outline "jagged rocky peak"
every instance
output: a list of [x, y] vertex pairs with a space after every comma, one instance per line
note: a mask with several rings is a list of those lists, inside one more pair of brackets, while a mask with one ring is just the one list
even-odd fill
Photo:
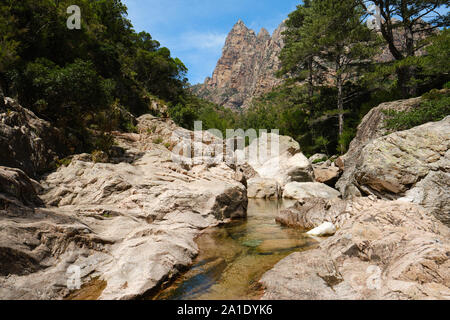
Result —
[[269, 40], [271, 38], [270, 33], [266, 30], [268, 29], [262, 28], [261, 28], [260, 32], [258, 34], [258, 39], [262, 39], [267, 40], [265, 39]]
[[278, 57], [283, 45], [282, 32], [285, 27], [283, 22], [275, 31], [272, 36], [264, 27], [257, 34], [252, 30], [248, 28], [242, 20], [239, 20], [233, 27], [227, 37], [223, 50], [222, 55], [217, 64], [212, 76], [207, 78], [204, 83], [193, 87], [194, 93], [205, 99], [224, 106], [235, 109], [245, 108], [250, 102], [252, 98], [268, 91], [281, 82], [275, 77], [275, 73], [280, 69], [280, 62]]
[[244, 22], [240, 19], [236, 22], [236, 23], [233, 28], [243, 28], [248, 29]]
[[233, 27], [229, 34], [228, 35], [227, 40], [231, 38], [235, 38], [241, 36], [248, 36], [252, 37], [256, 36], [255, 31], [251, 29], [248, 28], [242, 20], [239, 20]]

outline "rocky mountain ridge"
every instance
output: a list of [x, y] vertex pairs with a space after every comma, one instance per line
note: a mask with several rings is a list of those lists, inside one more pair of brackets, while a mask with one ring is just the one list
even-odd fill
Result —
[[[222, 56], [218, 61], [212, 76], [205, 79], [204, 83], [192, 86], [192, 92], [199, 97], [225, 107], [237, 110], [246, 109], [253, 99], [271, 91], [275, 87], [283, 83], [283, 79], [278, 78], [274, 75], [281, 69], [280, 54], [284, 46], [283, 32], [287, 29], [284, 20], [278, 27], [271, 36], [267, 30], [263, 28], [257, 34], [246, 26], [243, 21], [239, 20], [229, 33], [222, 51]], [[376, 63], [385, 63], [395, 60], [389, 49], [388, 45], [383, 45], [373, 59]], [[400, 50], [404, 52], [405, 32], [397, 29], [394, 34], [395, 44]], [[422, 40], [437, 32], [422, 32], [417, 35]], [[417, 51], [417, 56], [425, 53], [424, 49]], [[381, 32], [377, 31], [380, 37]]]
[[232, 109], [240, 109], [247, 106], [252, 98], [267, 92], [277, 85], [281, 83], [281, 80], [276, 78], [275, 73], [280, 67], [280, 61], [278, 57], [284, 45], [283, 40], [282, 33], [285, 29], [284, 23], [281, 23], [271, 36], [267, 30], [262, 28], [258, 34], [246, 26], [241, 19], [234, 26], [228, 35], [223, 49], [222, 56], [219, 60], [212, 76], [207, 78], [203, 84], [196, 85], [192, 89], [195, 94], [205, 99]]

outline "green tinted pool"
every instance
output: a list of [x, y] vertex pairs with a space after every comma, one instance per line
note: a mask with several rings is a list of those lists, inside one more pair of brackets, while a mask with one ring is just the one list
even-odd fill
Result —
[[283, 258], [293, 252], [310, 249], [317, 245], [315, 241], [307, 237], [302, 231], [281, 226], [275, 222], [275, 217], [278, 211], [290, 203], [285, 202], [258, 200], [249, 200], [248, 215], [247, 220], [235, 221], [224, 226], [209, 229], [197, 239], [200, 252], [192, 267], [169, 287], [161, 291], [154, 299], [188, 300], [203, 299], [256, 299], [260, 297], [262, 292], [258, 282], [262, 275]]

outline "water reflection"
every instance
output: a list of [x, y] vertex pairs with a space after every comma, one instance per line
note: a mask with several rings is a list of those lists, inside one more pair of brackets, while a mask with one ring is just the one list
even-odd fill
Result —
[[190, 270], [183, 275], [171, 286], [160, 293], [155, 299], [191, 300], [200, 299], [256, 299], [260, 297], [261, 291], [258, 285], [258, 281], [264, 273], [270, 269], [279, 261], [292, 252], [309, 249], [315, 246], [316, 242], [304, 235], [301, 231], [280, 226], [275, 221], [277, 211], [293, 203], [285, 202], [258, 200], [249, 200], [248, 217], [246, 221], [236, 221], [221, 227], [209, 229], [197, 239], [200, 253]]

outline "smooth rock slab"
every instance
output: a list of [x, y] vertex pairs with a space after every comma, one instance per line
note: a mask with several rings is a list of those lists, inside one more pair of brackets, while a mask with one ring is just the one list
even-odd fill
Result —
[[277, 181], [273, 179], [258, 178], [255, 178], [248, 180], [247, 185], [248, 189], [247, 190], [247, 194], [248, 198], [265, 199], [275, 199], [280, 198], [282, 194], [280, 186]]
[[299, 200], [307, 198], [317, 198], [330, 199], [337, 198], [341, 195], [338, 191], [322, 183], [312, 182], [306, 182], [302, 183], [298, 182], [292, 182], [285, 185], [283, 194], [283, 198], [291, 199], [295, 199]]
[[374, 299], [404, 300], [409, 299], [450, 299], [450, 261], [448, 257], [450, 250], [450, 230], [431, 215], [416, 205], [397, 201], [393, 202], [368, 200], [364, 202], [358, 201], [356, 215], [347, 219], [335, 235], [322, 241], [319, 248], [303, 252], [294, 253], [282, 260], [272, 269], [263, 275], [260, 281], [265, 290], [263, 299], [305, 300], [310, 299], [355, 299], [359, 300]]
[[[168, 138], [173, 122], [147, 117], [139, 119], [140, 134], [115, 133], [116, 142], [124, 151], [121, 158], [115, 159], [113, 163], [93, 163], [89, 157], [84, 156], [74, 157], [69, 165], [61, 167], [41, 180], [40, 196], [48, 208], [42, 209], [12, 210], [8, 207], [0, 220], [0, 255], [2, 259], [0, 278], [0, 299], [60, 299], [74, 292], [66, 285], [72, 270], [79, 270], [82, 284], [90, 283], [97, 278], [102, 285], [96, 294], [100, 299], [137, 299], [152, 293], [187, 267], [199, 251], [194, 239], [201, 230], [237, 218], [246, 217], [247, 193], [245, 186], [237, 180], [236, 172], [224, 163], [186, 166], [172, 161], [171, 152], [163, 145], [153, 143], [152, 131]], [[0, 188], [0, 206], [3, 198], [18, 202], [24, 207], [33, 200], [32, 188], [40, 184], [31, 182], [24, 174], [11, 170], [4, 177], [14, 177], [20, 187], [14, 192]], [[146, 130], [145, 122], [152, 127]], [[76, 296], [84, 296], [81, 291]], [[179, 130], [187, 134], [192, 132]]]

